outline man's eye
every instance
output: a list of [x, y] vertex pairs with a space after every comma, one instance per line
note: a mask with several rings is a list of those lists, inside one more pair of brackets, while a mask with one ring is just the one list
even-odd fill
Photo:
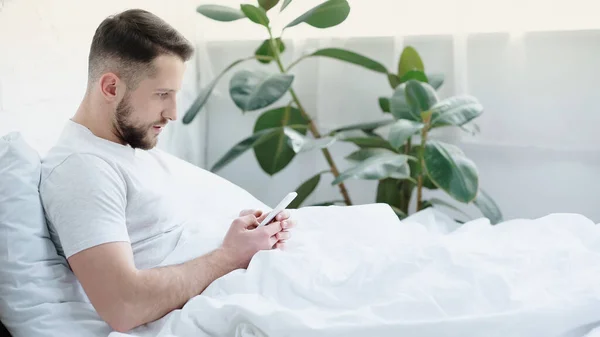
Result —
[[168, 95], [168, 93], [158, 93], [159, 97], [164, 98], [166, 98]]

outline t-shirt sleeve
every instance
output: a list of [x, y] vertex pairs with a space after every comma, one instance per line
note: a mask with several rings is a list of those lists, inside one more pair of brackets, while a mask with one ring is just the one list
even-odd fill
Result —
[[67, 258], [83, 250], [102, 244], [112, 242], [130, 242], [126, 224], [126, 207], [127, 203], [126, 194], [127, 190], [125, 182], [119, 172], [104, 160], [94, 155], [86, 154], [75, 154], [70, 156], [54, 169], [39, 188], [46, 216], [51, 225], [56, 232], [64, 253]]

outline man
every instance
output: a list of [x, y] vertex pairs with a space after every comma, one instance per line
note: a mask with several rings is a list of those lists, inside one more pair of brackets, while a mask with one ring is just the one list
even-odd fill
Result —
[[96, 311], [113, 329], [122, 332], [155, 320], [182, 306], [191, 298], [199, 294], [216, 279], [236, 269], [246, 268], [254, 254], [261, 250], [280, 249], [291, 235], [288, 230], [295, 225], [287, 212], [280, 213], [268, 226], [256, 227], [266, 215], [259, 210], [243, 210], [230, 226], [219, 248], [182, 264], [157, 267], [176, 245], [186, 220], [171, 209], [170, 186], [177, 173], [171, 171], [165, 163], [167, 155], [155, 148], [159, 135], [168, 122], [176, 119], [175, 96], [181, 86], [185, 63], [192, 55], [193, 49], [187, 40], [173, 28], [151, 13], [141, 10], [129, 10], [103, 20], [95, 32], [89, 54], [89, 75], [87, 91], [74, 117], [68, 122], [58, 143], [44, 159], [40, 191], [51, 234], [59, 252], [65, 256]]

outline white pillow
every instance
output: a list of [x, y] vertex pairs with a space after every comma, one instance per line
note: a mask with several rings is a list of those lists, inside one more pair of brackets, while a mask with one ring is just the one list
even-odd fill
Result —
[[55, 246], [50, 239], [38, 191], [41, 169], [40, 156], [25, 141], [19, 133], [14, 132], [0, 138], [0, 319], [14, 337], [37, 336], [107, 336], [111, 331], [108, 325], [101, 320], [92, 307], [64, 258], [57, 254]]

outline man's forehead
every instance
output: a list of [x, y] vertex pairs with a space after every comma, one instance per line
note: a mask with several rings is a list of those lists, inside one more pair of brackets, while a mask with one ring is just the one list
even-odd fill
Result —
[[154, 67], [158, 74], [163, 73], [170, 73], [176, 71], [182, 71], [186, 64], [178, 57], [174, 55], [167, 54], [163, 54], [155, 58], [152, 62], [153, 67]]
[[152, 86], [172, 90], [177, 90], [180, 88], [185, 67], [185, 63], [181, 59], [176, 56], [170, 55], [161, 55], [152, 61], [152, 67], [151, 76], [147, 79], [147, 83]]

